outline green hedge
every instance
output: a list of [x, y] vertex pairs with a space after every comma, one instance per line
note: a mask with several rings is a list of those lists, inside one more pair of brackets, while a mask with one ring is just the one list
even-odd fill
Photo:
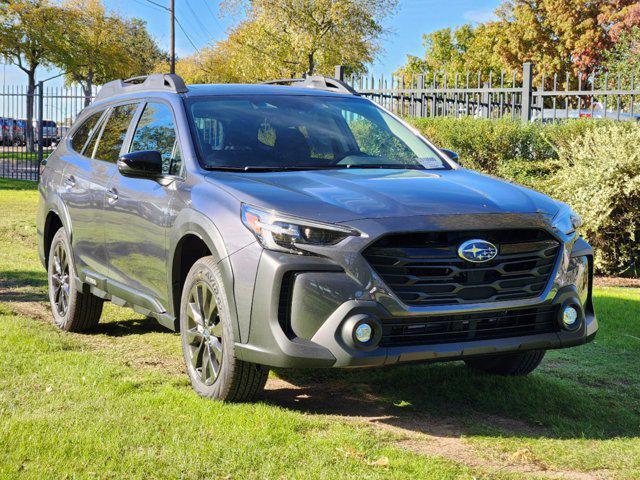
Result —
[[410, 119], [409, 121], [438, 146], [456, 151], [463, 166], [494, 175], [531, 187], [570, 204], [585, 219], [584, 234], [596, 250], [596, 270], [599, 274], [640, 276], [640, 126], [629, 122], [611, 122], [587, 120], [574, 120], [551, 124], [528, 123], [508, 119], [494, 120], [467, 118], [458, 119], [441, 117], [430, 119]]

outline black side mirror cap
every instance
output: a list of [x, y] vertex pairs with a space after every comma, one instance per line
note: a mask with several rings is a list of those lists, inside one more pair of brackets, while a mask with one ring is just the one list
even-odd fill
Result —
[[159, 151], [152, 150], [147, 151], [137, 151], [128, 153], [123, 155], [118, 159], [117, 166], [120, 173], [124, 176], [142, 178], [148, 178], [153, 179], [162, 176], [162, 157]]
[[453, 151], [448, 149], [440, 148], [441, 152], [445, 153], [452, 161], [456, 161], [456, 163], [459, 159], [459, 155], [457, 153]]

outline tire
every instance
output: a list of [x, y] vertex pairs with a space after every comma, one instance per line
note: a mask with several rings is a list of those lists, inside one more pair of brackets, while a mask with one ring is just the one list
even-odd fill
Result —
[[85, 332], [91, 330], [97, 326], [101, 316], [104, 300], [90, 293], [81, 293], [77, 288], [75, 279], [75, 269], [71, 247], [67, 234], [63, 227], [55, 233], [49, 252], [48, 269], [49, 296], [54, 322], [60, 328], [66, 331], [77, 332]]
[[233, 329], [227, 300], [224, 292], [222, 276], [213, 258], [209, 256], [197, 260], [188, 273], [182, 292], [180, 308], [180, 328], [185, 365], [193, 388], [200, 395], [206, 398], [228, 402], [244, 402], [253, 400], [263, 389], [268, 376], [269, 369], [261, 365], [245, 362], [236, 358]]
[[546, 350], [534, 350], [524, 352], [511, 354], [499, 355], [489, 357], [465, 360], [466, 365], [471, 368], [493, 374], [513, 376], [521, 376], [529, 374], [538, 367], [545, 355]]

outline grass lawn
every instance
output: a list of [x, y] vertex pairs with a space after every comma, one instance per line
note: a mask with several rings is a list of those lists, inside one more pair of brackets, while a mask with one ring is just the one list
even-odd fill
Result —
[[[5, 151], [0, 150], [0, 159], [13, 159], [29, 161], [38, 161], [38, 152], [18, 151], [9, 149], [11, 150]], [[52, 151], [46, 147], [43, 152], [43, 158], [46, 159]], [[8, 147], [11, 148], [20, 148], [18, 147]]]
[[63, 333], [47, 322], [45, 274], [36, 256], [34, 216], [37, 193], [32, 183], [0, 180], [0, 455], [0, 478], [67, 478], [250, 478], [570, 478], [640, 478], [640, 290], [602, 287], [594, 293], [601, 330], [595, 342], [579, 348], [550, 352], [538, 371], [526, 378], [499, 378], [469, 371], [460, 363], [406, 366], [364, 371], [273, 371], [264, 398], [255, 404], [227, 405], [201, 399], [191, 390], [183, 373], [179, 337], [129, 310], [107, 304], [98, 331], [89, 335]]

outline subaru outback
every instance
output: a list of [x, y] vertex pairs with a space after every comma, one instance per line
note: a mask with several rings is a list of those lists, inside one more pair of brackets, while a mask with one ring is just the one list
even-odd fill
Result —
[[187, 85], [176, 75], [155, 75], [105, 84], [94, 103], [85, 109], [42, 169], [37, 226], [40, 259], [48, 271], [49, 295], [54, 322], [65, 331], [87, 331], [97, 326], [105, 300], [131, 308], [180, 334], [186, 369], [195, 390], [204, 397], [229, 401], [249, 401], [264, 388], [269, 368], [374, 367], [411, 362], [464, 361], [468, 367], [493, 374], [525, 375], [537, 368], [547, 350], [576, 346], [592, 340], [598, 328], [591, 300], [593, 251], [580, 235], [581, 220], [570, 207], [534, 191], [462, 168], [453, 152], [437, 148], [406, 123], [337, 80], [317, 76], [253, 85]]

